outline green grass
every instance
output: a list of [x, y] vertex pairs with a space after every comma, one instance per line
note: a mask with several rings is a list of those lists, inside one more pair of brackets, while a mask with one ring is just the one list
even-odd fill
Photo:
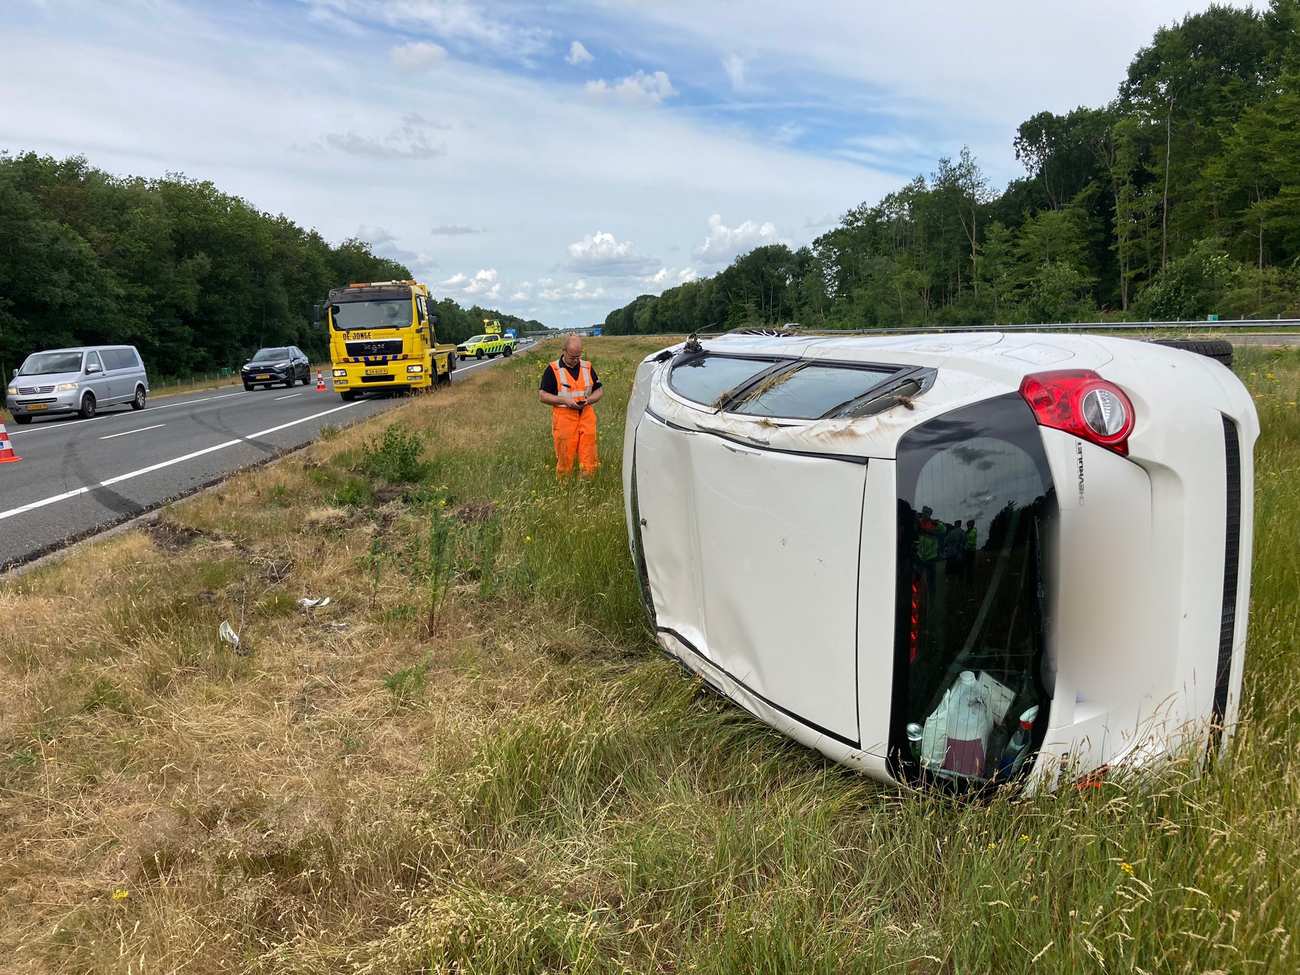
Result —
[[[555, 481], [547, 411], [535, 402], [540, 360], [522, 355], [173, 509], [173, 529], [107, 538], [74, 561], [0, 583], [0, 818], [9, 841], [0, 862], [0, 951], [16, 971], [357, 972], [1293, 972], [1300, 969], [1292, 868], [1300, 857], [1300, 671], [1296, 656], [1300, 586], [1300, 352], [1242, 351], [1238, 364], [1259, 405], [1254, 581], [1242, 724], [1226, 759], [1201, 774], [1188, 764], [1093, 789], [967, 805], [878, 786], [823, 760], [723, 702], [656, 652], [644, 625], [627, 549], [619, 474], [624, 403], [636, 361], [656, 344], [642, 339], [589, 342], [609, 394], [599, 407], [602, 469], [594, 482]], [[214, 639], [221, 618], [236, 623], [253, 654], [236, 658]], [[332, 606], [306, 615], [295, 599], [329, 594]]]

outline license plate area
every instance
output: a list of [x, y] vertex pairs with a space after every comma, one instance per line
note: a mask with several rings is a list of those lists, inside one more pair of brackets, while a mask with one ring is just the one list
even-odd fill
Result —
[[34, 404], [30, 404], [26, 405], [25, 409], [30, 412], [41, 411], [47, 410], [49, 404], [38, 403]]

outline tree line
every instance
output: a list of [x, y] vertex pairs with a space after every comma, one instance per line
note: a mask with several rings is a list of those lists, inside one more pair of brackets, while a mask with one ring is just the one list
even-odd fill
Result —
[[[161, 379], [237, 366], [258, 347], [295, 344], [317, 358], [327, 356], [326, 335], [312, 323], [312, 304], [323, 301], [328, 289], [353, 281], [411, 279], [412, 273], [403, 264], [374, 255], [368, 242], [351, 238], [335, 246], [284, 216], [268, 214], [206, 182], [175, 176], [157, 179], [114, 176], [93, 167], [81, 156], [59, 160], [48, 156], [0, 154], [0, 372], [11, 373], [32, 351], [85, 344], [117, 343], [137, 345], [149, 369]], [[533, 329], [543, 326], [477, 306], [466, 309], [446, 297], [437, 303], [440, 341], [460, 341], [481, 330], [483, 317]]]
[[1216, 5], [1161, 30], [1133, 59], [1114, 99], [1104, 107], [1035, 115], [1018, 126], [1012, 146], [1026, 173], [996, 194], [968, 149], [873, 204], [861, 203], [808, 246], [766, 245], [739, 257], [719, 274], [637, 299], [607, 315], [604, 327], [609, 334], [669, 332], [793, 321], [824, 327], [1046, 323], [1108, 318], [1142, 320], [1300, 316], [1300, 0], [1273, 0], [1265, 12]]

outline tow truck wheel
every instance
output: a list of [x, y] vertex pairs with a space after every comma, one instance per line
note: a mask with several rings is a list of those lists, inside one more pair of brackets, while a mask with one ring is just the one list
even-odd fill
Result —
[[345, 390], [340, 392], [341, 399], [349, 402], [355, 400], [357, 397], [357, 392], [353, 390]]

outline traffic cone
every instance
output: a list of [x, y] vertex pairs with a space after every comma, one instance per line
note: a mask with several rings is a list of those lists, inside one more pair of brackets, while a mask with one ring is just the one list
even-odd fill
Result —
[[16, 455], [13, 449], [3, 423], [0, 423], [0, 464], [7, 463], [17, 462], [23, 459]]
[[324, 380], [322, 371], [318, 370], [316, 387], [315, 392], [326, 392], [328, 391]]

